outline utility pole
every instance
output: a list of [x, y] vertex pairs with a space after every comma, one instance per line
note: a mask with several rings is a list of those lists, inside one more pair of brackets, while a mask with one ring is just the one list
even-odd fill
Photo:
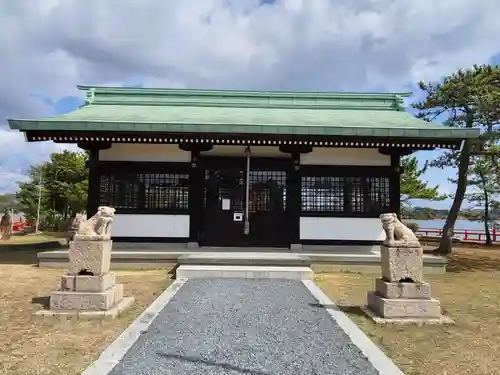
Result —
[[246, 158], [246, 163], [245, 196], [245, 212], [244, 231], [245, 235], [249, 235], [250, 231], [249, 215], [250, 187], [250, 166], [251, 150], [249, 145], [245, 150]]
[[11, 228], [10, 229], [10, 233], [13, 233], [14, 232], [13, 227], [14, 229], [14, 209], [12, 208], [9, 209], [10, 213], [10, 220], [11, 218], [10, 224]]
[[41, 202], [42, 190], [42, 171], [40, 171], [39, 181], [38, 190], [38, 196], [37, 211], [37, 215], [35, 227], [35, 234], [39, 232], [40, 211]]

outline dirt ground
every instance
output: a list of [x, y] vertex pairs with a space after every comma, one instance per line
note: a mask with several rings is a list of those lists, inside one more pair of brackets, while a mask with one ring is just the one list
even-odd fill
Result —
[[144, 271], [117, 271], [117, 282], [124, 283], [125, 296], [133, 296], [136, 300], [131, 310], [122, 316], [113, 320], [97, 321], [93, 320], [79, 321], [56, 317], [36, 317], [33, 313], [47, 306], [49, 293], [55, 289], [63, 270], [43, 269], [36, 267], [36, 251], [17, 250], [9, 251], [0, 247], [0, 375], [79, 375], [137, 316], [172, 282], [166, 270]]
[[406, 375], [431, 375], [500, 374], [500, 339], [500, 249], [489, 250], [460, 248], [450, 258], [449, 271], [443, 275], [430, 275], [425, 278], [431, 283], [434, 297], [440, 299], [445, 313], [456, 321], [455, 326], [405, 326], [378, 326], [366, 317], [359, 307], [366, 303], [366, 291], [373, 290], [375, 275], [349, 273], [317, 275], [317, 283], [367, 334], [375, 342], [399, 365]]
[[[444, 312], [456, 321], [456, 326], [391, 326], [377, 326], [366, 318], [359, 307], [366, 302], [366, 292], [373, 289], [376, 275], [352, 273], [317, 274], [316, 282], [402, 369], [408, 375], [431, 375], [500, 374], [500, 358], [497, 354], [500, 350], [500, 272], [500, 249], [471, 248], [456, 248], [451, 257], [448, 272], [444, 275], [429, 275], [426, 279], [432, 284], [433, 296], [441, 300]], [[100, 321], [70, 320], [66, 318], [36, 317], [32, 313], [47, 306], [49, 293], [57, 287], [62, 270], [40, 269], [36, 265], [36, 253], [40, 250], [14, 246], [0, 246], [0, 375], [76, 375], [88, 366], [171, 282], [168, 270], [142, 271], [117, 271], [118, 281], [124, 284], [125, 296], [134, 296], [136, 301], [132, 309], [118, 319]]]

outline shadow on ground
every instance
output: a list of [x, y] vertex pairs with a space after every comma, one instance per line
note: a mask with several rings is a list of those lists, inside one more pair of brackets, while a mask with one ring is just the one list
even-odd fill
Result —
[[53, 240], [55, 241], [50, 241], [30, 243], [0, 243], [0, 264], [38, 264], [37, 253], [45, 251], [64, 249], [68, 247], [68, 246], [62, 243], [62, 240]]
[[354, 305], [337, 305], [338, 309], [344, 313], [357, 316], [366, 317], [366, 313], [363, 311], [362, 306]]
[[201, 358], [190, 356], [183, 356], [181, 355], [158, 352], [156, 354], [160, 357], [168, 359], [175, 359], [179, 361], [188, 362], [196, 364], [203, 364], [207, 366], [211, 367], [215, 369], [217, 368], [229, 371], [233, 371], [244, 374], [253, 375], [270, 375], [270, 373], [261, 371], [248, 369], [233, 365], [225, 363], [223, 363], [207, 360]]
[[[447, 272], [454, 272], [454, 273], [480, 270], [481, 271], [500, 271], [500, 257], [496, 254], [480, 256], [476, 254], [469, 255], [464, 253], [460, 253], [458, 254], [453, 254], [448, 257], [448, 263], [446, 268]], [[498, 250], [491, 249], [492, 252], [497, 252]]]
[[361, 316], [366, 316], [362, 308], [362, 306], [354, 305], [337, 305], [335, 304], [329, 305], [317, 303], [309, 303], [310, 306], [319, 308], [332, 309], [337, 309], [347, 314]]
[[48, 296], [42, 296], [38, 297], [33, 297], [31, 301], [32, 305], [33, 304], [39, 305], [41, 308], [45, 309], [49, 309], [50, 303], [50, 297]]
[[37, 255], [42, 250], [38, 249], [30, 249], [22, 248], [14, 250], [10, 249], [6, 249], [2, 246], [0, 249], [0, 264], [23, 264], [27, 265], [31, 264], [36, 265], [38, 264]]
[[33, 244], [18, 244], [0, 245], [0, 264], [38, 264], [37, 255], [40, 252], [65, 248], [60, 242], [55, 241], [49, 243], [39, 244], [41, 243]]
[[172, 276], [170, 278], [170, 279], [175, 280], [176, 278], [176, 272], [178, 268], [180, 265], [178, 263], [170, 270], [169, 270], [167, 274]]

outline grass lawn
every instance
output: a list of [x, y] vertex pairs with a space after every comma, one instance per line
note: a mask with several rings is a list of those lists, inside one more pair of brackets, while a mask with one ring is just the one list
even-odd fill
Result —
[[56, 317], [37, 317], [32, 314], [46, 305], [51, 291], [55, 290], [63, 270], [40, 269], [36, 266], [36, 250], [20, 251], [8, 251], [0, 248], [0, 375], [73, 375], [80, 374], [135, 318], [142, 311], [171, 283], [166, 270], [144, 271], [116, 271], [118, 282], [123, 283], [126, 296], [133, 296], [136, 300], [131, 310], [117, 319], [101, 321], [79, 321]]
[[[351, 273], [318, 274], [316, 282], [407, 374], [431, 375], [500, 374], [500, 339], [500, 249], [489, 250], [470, 248], [458, 248], [452, 255], [448, 272], [444, 275], [430, 275], [426, 278], [432, 285], [433, 295], [441, 300], [444, 311], [458, 323], [454, 326], [377, 326], [364, 316], [359, 307], [366, 302], [366, 292], [373, 289], [376, 275]], [[124, 315], [114, 320], [94, 321], [79, 321], [56, 317], [35, 317], [32, 313], [46, 306], [51, 291], [55, 290], [63, 271], [35, 267], [37, 249], [12, 250], [8, 247], [0, 248], [0, 375], [76, 375], [88, 366], [171, 282], [166, 270], [146, 271], [117, 271], [118, 281], [124, 284], [126, 296], [133, 296], [137, 299], [132, 309]]]
[[451, 258], [448, 272], [444, 275], [430, 275], [425, 278], [431, 283], [433, 296], [440, 299], [445, 313], [457, 321], [455, 326], [378, 326], [364, 316], [359, 307], [366, 303], [366, 292], [374, 289], [374, 280], [377, 275], [347, 273], [341, 274], [318, 274], [316, 282], [364, 331], [375, 342], [396, 362], [407, 375], [431, 375], [500, 374], [500, 339], [500, 253], [499, 249], [485, 250], [481, 249], [461, 248], [455, 250]]
[[8, 241], [0, 241], [0, 250], [2, 246], [17, 245], [25, 245], [50, 242], [57, 241], [65, 241], [65, 238], [63, 238], [63, 234], [57, 233], [43, 233], [35, 235], [33, 234], [28, 235], [24, 234], [16, 234], [18, 233], [12, 235]]

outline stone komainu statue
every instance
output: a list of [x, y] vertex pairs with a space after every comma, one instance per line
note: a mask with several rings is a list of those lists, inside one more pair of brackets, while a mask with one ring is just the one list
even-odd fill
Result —
[[73, 238], [74, 241], [83, 240], [93, 240], [98, 241], [109, 240], [111, 237], [111, 224], [114, 218], [115, 209], [107, 206], [100, 206], [96, 214], [91, 217], [87, 220], [80, 222]]
[[0, 240], [4, 240], [5, 241], [9, 240], [12, 234], [12, 216], [9, 210], [5, 210], [4, 214], [1, 218], [0, 223]]
[[77, 213], [71, 222], [69, 230], [69, 236], [70, 240], [73, 240], [74, 236], [76, 233], [80, 224], [81, 223], [87, 220], [87, 216], [85, 211], [81, 213]]
[[81, 223], [87, 220], [87, 216], [85, 212], [81, 213], [77, 213], [71, 223], [71, 229], [75, 231], [77, 231], [80, 224]]
[[415, 247], [420, 247], [419, 240], [411, 229], [407, 227], [400, 221], [395, 213], [386, 213], [380, 215], [381, 222], [386, 235], [386, 238], [383, 243], [388, 246]]

